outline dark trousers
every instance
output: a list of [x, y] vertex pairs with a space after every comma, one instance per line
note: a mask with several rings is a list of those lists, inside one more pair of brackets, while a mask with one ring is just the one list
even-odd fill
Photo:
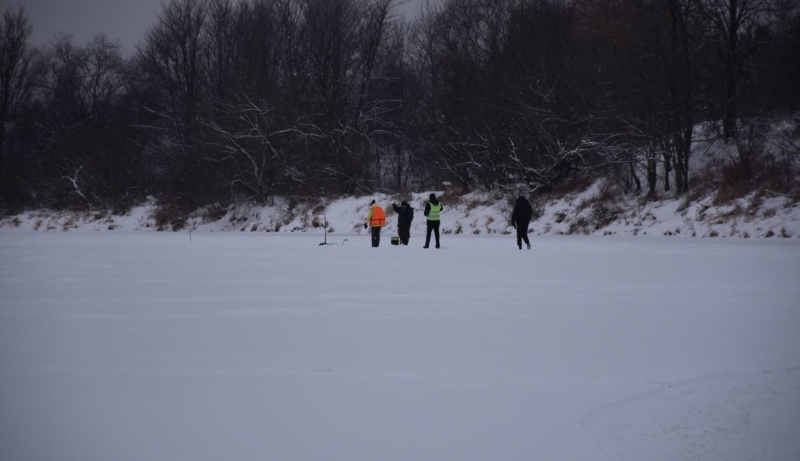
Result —
[[435, 221], [427, 220], [427, 230], [426, 235], [425, 248], [429, 247], [432, 231], [435, 236], [436, 246], [438, 249], [439, 245], [440, 235], [439, 233], [440, 221]]
[[523, 240], [529, 247], [530, 244], [529, 239], [527, 234], [528, 232], [529, 223], [517, 223], [516, 236], [517, 234], [517, 243], [518, 247], [522, 248], [522, 244]]
[[372, 227], [371, 228], [371, 235], [372, 247], [379, 247], [380, 239], [381, 226], [374, 226]]
[[400, 240], [403, 245], [408, 245], [410, 237], [410, 228], [402, 229], [404, 228], [398, 228], [398, 235]]

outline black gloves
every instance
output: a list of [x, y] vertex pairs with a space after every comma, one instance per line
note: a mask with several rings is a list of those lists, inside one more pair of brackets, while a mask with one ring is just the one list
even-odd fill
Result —
[[364, 229], [367, 229], [368, 226], [367, 223], [364, 223]]

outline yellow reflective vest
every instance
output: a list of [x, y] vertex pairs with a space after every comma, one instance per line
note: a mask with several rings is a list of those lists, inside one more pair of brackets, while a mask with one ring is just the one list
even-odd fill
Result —
[[440, 213], [442, 209], [442, 205], [440, 204], [436, 204], [430, 203], [430, 208], [429, 212], [427, 216], [427, 219], [433, 221], [439, 221], [440, 219]]

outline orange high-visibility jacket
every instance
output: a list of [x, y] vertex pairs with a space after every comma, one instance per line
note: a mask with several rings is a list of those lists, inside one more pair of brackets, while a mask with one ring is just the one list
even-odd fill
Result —
[[386, 221], [385, 218], [385, 214], [382, 208], [376, 203], [372, 205], [369, 212], [367, 217], [367, 221], [371, 227], [377, 227], [384, 226]]

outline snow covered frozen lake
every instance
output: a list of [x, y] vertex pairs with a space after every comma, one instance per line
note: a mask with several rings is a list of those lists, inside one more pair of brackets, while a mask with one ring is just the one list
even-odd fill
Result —
[[392, 247], [386, 234], [379, 249], [371, 249], [367, 235], [327, 236], [335, 245], [319, 246], [322, 235], [245, 233], [177, 233], [133, 232], [12, 232], [0, 234], [0, 459], [14, 461], [258, 461], [501, 461], [506, 460], [627, 461], [723, 460], [798, 461], [800, 450], [800, 240], [594, 237], [533, 237], [533, 251], [517, 250], [513, 236], [442, 235], [442, 250], [422, 250], [422, 237], [413, 234], [410, 247]]

